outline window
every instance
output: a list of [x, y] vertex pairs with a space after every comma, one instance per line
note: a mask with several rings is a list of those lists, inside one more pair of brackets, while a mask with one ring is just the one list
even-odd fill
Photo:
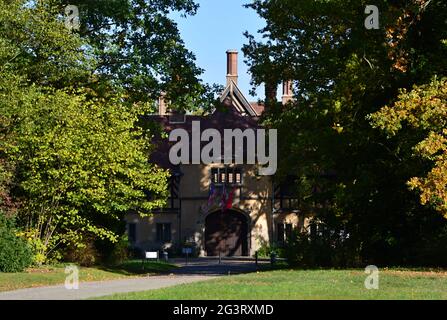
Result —
[[167, 242], [171, 241], [171, 224], [169, 223], [157, 223], [156, 228], [156, 240], [160, 242]]
[[237, 184], [241, 184], [242, 182], [242, 174], [240, 169], [238, 169], [237, 171], [236, 169], [235, 176], [235, 183]]
[[219, 182], [218, 176], [219, 178], [218, 169], [212, 169], [212, 176], [211, 178], [213, 183], [217, 183], [218, 180]]
[[283, 243], [291, 239], [292, 238], [293, 230], [293, 225], [289, 223], [278, 223], [277, 226], [277, 240], [279, 243]]
[[220, 175], [220, 181], [218, 182], [222, 183], [226, 183], [226, 174], [225, 172], [221, 172]]
[[295, 176], [289, 175], [282, 181], [278, 181], [274, 187], [274, 192], [275, 208], [282, 210], [295, 210], [299, 208], [300, 204], [298, 196], [298, 192], [296, 188], [296, 182], [297, 178]]
[[233, 185], [238, 185], [242, 184], [242, 172], [241, 168], [237, 167], [226, 167], [224, 168], [212, 168], [211, 171], [211, 180], [214, 184], [218, 185], [222, 184]]
[[134, 243], [136, 240], [136, 224], [134, 223], [129, 223], [128, 226], [128, 238], [131, 243]]
[[228, 173], [228, 181], [226, 181], [230, 184], [234, 184], [234, 174], [232, 173]]

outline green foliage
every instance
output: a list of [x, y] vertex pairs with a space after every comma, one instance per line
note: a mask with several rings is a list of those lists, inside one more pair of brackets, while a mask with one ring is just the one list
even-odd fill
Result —
[[[19, 204], [18, 221], [24, 228], [23, 234], [33, 249], [35, 263], [40, 264], [61, 256], [57, 250], [65, 246], [84, 248], [84, 242], [92, 236], [114, 242], [118, 239], [118, 223], [129, 210], [148, 216], [154, 208], [162, 206], [166, 197], [168, 172], [148, 162], [152, 147], [147, 141], [153, 136], [150, 130], [141, 128], [135, 124], [150, 111], [151, 103], [148, 99], [137, 103], [136, 95], [129, 99], [130, 94], [119, 81], [112, 82], [100, 72], [93, 73], [93, 68], [98, 68], [96, 58], [101, 55], [101, 48], [89, 43], [92, 39], [71, 33], [65, 28], [60, 16], [61, 8], [54, 5], [55, 1], [40, 1], [24, 6], [25, 1], [13, 0], [0, 3], [0, 91], [0, 194], [3, 205], [12, 199], [15, 204]], [[168, 33], [163, 41], [169, 42], [169, 37], [174, 33]]]
[[10, 194], [11, 181], [13, 174], [13, 169], [7, 166], [5, 160], [0, 158], [0, 211], [5, 212], [8, 216], [12, 215], [15, 211], [15, 207], [16, 205], [13, 201]]
[[[417, 143], [413, 148], [414, 155], [430, 161], [433, 165], [430, 171], [423, 177], [412, 177], [407, 183], [411, 189], [419, 191], [420, 195], [420, 200], [423, 205], [429, 204], [442, 214], [447, 218], [447, 78], [439, 80], [435, 79], [428, 85], [415, 86], [410, 92], [402, 90], [398, 100], [392, 107], [385, 106], [379, 111], [371, 116], [374, 126], [382, 129], [390, 136], [394, 136], [405, 127], [408, 130], [423, 132], [423, 140]], [[405, 136], [399, 139], [406, 140]]]
[[99, 81], [89, 85], [98, 91], [106, 92], [112, 88], [122, 90], [125, 97], [124, 103], [130, 106], [136, 102], [152, 102], [156, 100], [162, 91], [166, 93], [166, 97], [171, 103], [172, 108], [188, 110], [209, 106], [214, 99], [214, 95], [220, 87], [203, 84], [199, 77], [203, 71], [195, 65], [195, 55], [186, 48], [176, 24], [170, 16], [171, 12], [176, 12], [185, 17], [195, 14], [199, 6], [192, 0], [153, 0], [149, 1], [129, 0], [98, 0], [94, 1], [86, 0], [52, 0], [51, 2], [59, 12], [63, 12], [63, 8], [68, 4], [78, 6], [80, 15], [80, 29], [78, 33], [79, 37], [88, 43], [89, 50], [98, 62], [95, 73]]
[[[294, 176], [300, 212], [315, 215], [332, 230], [343, 230], [350, 235], [350, 249], [354, 258], [358, 253], [363, 262], [390, 264], [412, 263], [431, 264], [439, 261], [434, 254], [424, 261], [416, 258], [416, 251], [429, 246], [440, 248], [442, 240], [431, 235], [445, 233], [446, 222], [432, 208], [442, 209], [445, 186], [444, 174], [445, 163], [438, 157], [439, 165], [433, 157], [441, 156], [441, 150], [433, 147], [442, 145], [443, 126], [439, 126], [445, 119], [445, 102], [441, 91], [424, 86], [405, 97], [398, 97], [401, 89], [428, 83], [434, 77], [446, 76], [447, 3], [443, 1], [416, 1], [398, 2], [385, 0], [376, 2], [380, 12], [380, 30], [367, 30], [364, 25], [366, 1], [254, 0], [249, 6], [266, 20], [266, 26], [261, 32], [264, 37], [263, 43], [247, 33], [248, 42], [243, 49], [252, 73], [254, 86], [267, 81], [271, 89], [284, 80], [294, 80], [296, 100], [284, 106], [274, 101], [267, 101], [268, 111], [264, 116], [264, 124], [278, 129], [278, 141], [279, 177]], [[388, 113], [386, 122], [389, 129], [402, 123], [405, 133], [390, 139], [371, 126], [369, 115], [378, 112], [385, 105], [393, 105], [400, 99], [403, 106], [411, 99], [413, 105], [426, 110], [415, 115], [418, 127], [408, 131], [406, 127], [415, 110], [407, 109], [408, 119], [403, 122], [404, 115], [397, 112], [399, 119]], [[408, 190], [408, 180], [411, 187], [421, 192], [422, 202], [432, 206], [422, 206], [416, 195]], [[413, 157], [413, 153], [426, 154], [430, 157]], [[430, 127], [421, 128], [420, 123], [430, 122]], [[444, 250], [439, 250], [438, 255], [444, 254]], [[430, 131], [438, 135], [427, 135]], [[427, 103], [417, 103], [418, 99]]]
[[358, 253], [350, 247], [350, 241], [337, 233], [330, 230], [327, 230], [319, 235], [310, 235], [306, 232], [295, 232], [293, 236], [288, 242], [286, 246], [284, 255], [291, 266], [296, 266], [309, 268], [318, 267], [357, 267], [361, 265]]
[[94, 237], [88, 236], [79, 240], [75, 243], [71, 244], [64, 248], [63, 255], [64, 261], [71, 262], [75, 262], [82, 266], [86, 267], [90, 267], [99, 263], [100, 255], [98, 251], [95, 246]]
[[[118, 0], [114, 1], [71, 1], [47, 0], [31, 2], [24, 0], [12, 0], [0, 2], [0, 124], [0, 205], [18, 216], [18, 221], [25, 229], [20, 233], [33, 250], [35, 264], [42, 264], [61, 257], [64, 248], [66, 255], [85, 264], [95, 263], [99, 259], [93, 242], [99, 240], [117, 242], [120, 238], [120, 224], [126, 212], [131, 211], [147, 216], [153, 209], [163, 206], [166, 196], [168, 172], [148, 162], [153, 147], [148, 143], [153, 134], [154, 126], [145, 122], [143, 128], [138, 126], [144, 116], [151, 112], [161, 91], [165, 91], [174, 108], [183, 109], [209, 105], [215, 92], [198, 78], [203, 71], [196, 67], [194, 55], [186, 49], [175, 24], [169, 16], [172, 11], [194, 14], [198, 6], [191, 0], [174, 1], [168, 0], [146, 1]], [[64, 8], [68, 4], [77, 5], [80, 11], [81, 29], [78, 33], [66, 30], [63, 19]], [[116, 249], [117, 259], [123, 259], [122, 247]]]
[[117, 242], [113, 244], [113, 247], [110, 255], [107, 260], [107, 263], [113, 265], [122, 264], [122, 263], [130, 258], [129, 241], [127, 235], [122, 235]]
[[22, 271], [32, 263], [32, 253], [26, 242], [15, 234], [16, 231], [14, 219], [8, 218], [0, 211], [0, 272], [18, 272]]
[[32, 5], [29, 1], [21, 0], [0, 1], [0, 53], [1, 71], [9, 71], [37, 85], [52, 86], [59, 88], [74, 84], [79, 85], [86, 82], [88, 77], [95, 67], [95, 63], [87, 49], [86, 44], [79, 36], [69, 33], [60, 18], [62, 13], [48, 1], [35, 1]]
[[[117, 237], [107, 226], [107, 220], [119, 220], [126, 211], [133, 209], [145, 215], [155, 208], [163, 205], [164, 201], [168, 173], [147, 162], [150, 149], [146, 139], [142, 138], [143, 130], [133, 127], [141, 111], [137, 108], [129, 110], [119, 104], [117, 100], [111, 99], [106, 102], [98, 99], [87, 100], [83, 92], [78, 92], [74, 95], [63, 91], [44, 91], [31, 89], [23, 96], [19, 85], [13, 89], [4, 86], [0, 87], [11, 99], [6, 103], [0, 103], [0, 110], [9, 119], [16, 119], [13, 126], [4, 127], [10, 137], [0, 145], [10, 159], [14, 161], [19, 169], [16, 178], [19, 184], [24, 204], [21, 216], [28, 224], [28, 228], [38, 230], [36, 236], [42, 239], [47, 250], [59, 243], [76, 243], [85, 234], [94, 234], [100, 238], [116, 241]], [[146, 197], [149, 191], [151, 198]]]
[[259, 244], [259, 249], [257, 250], [258, 254], [258, 257], [263, 258], [270, 258], [271, 254], [275, 252], [276, 256], [281, 258], [285, 257], [284, 250], [284, 248], [279, 246], [275, 243], [272, 244], [263, 238], [261, 237], [256, 240]]

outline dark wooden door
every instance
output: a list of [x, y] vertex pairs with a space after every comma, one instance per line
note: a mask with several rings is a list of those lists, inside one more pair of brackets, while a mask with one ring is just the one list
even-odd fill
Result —
[[243, 214], [229, 210], [225, 212], [218, 211], [207, 216], [205, 223], [205, 244], [207, 256], [218, 256], [219, 252], [224, 256], [248, 256], [248, 240], [247, 242], [248, 229], [247, 220]]

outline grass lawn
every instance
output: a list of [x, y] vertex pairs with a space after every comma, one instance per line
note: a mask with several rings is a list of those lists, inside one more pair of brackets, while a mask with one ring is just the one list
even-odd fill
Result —
[[258, 299], [262, 300], [289, 299], [447, 299], [447, 271], [426, 271], [390, 269], [381, 269], [379, 276], [379, 290], [367, 290], [364, 286], [364, 282], [367, 276], [363, 270], [283, 270], [269, 271], [233, 276], [224, 276], [217, 279], [150, 291], [121, 294], [105, 297], [101, 299], [181, 299], [185, 300], [196, 299], [221, 300], [230, 299]]
[[[80, 267], [79, 272], [79, 278], [80, 282], [91, 281], [97, 281], [119, 279], [128, 277], [167, 272], [176, 266], [162, 262], [146, 262], [144, 271], [142, 268], [142, 264], [141, 260], [131, 260], [117, 266], [106, 266], [84, 267]], [[65, 266], [69, 264], [63, 264], [55, 266], [48, 266], [37, 268], [32, 268], [28, 269], [24, 272], [16, 273], [4, 273], [0, 272], [0, 291], [6, 291], [24, 288], [43, 286], [64, 284], [67, 274], [65, 274]]]

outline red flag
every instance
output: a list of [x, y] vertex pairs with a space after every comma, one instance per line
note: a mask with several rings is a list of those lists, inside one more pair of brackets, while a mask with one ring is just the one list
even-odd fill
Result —
[[225, 209], [231, 209], [233, 203], [233, 199], [235, 190], [235, 188], [234, 186], [230, 193], [226, 202]]

